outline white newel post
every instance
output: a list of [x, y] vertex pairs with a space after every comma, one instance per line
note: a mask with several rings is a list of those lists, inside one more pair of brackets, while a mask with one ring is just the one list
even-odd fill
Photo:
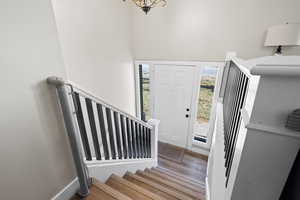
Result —
[[161, 120], [154, 119], [150, 119], [149, 121], [148, 119], [148, 124], [152, 126], [153, 127], [151, 133], [151, 153], [153, 160], [154, 158], [157, 166], [158, 160], [158, 128], [160, 121]]

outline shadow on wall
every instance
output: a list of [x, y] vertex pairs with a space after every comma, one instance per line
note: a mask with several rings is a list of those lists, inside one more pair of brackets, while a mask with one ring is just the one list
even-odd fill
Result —
[[300, 184], [300, 149], [295, 160], [295, 161], [285, 186], [280, 198], [280, 200], [296, 200], [300, 199], [300, 190], [299, 192]]
[[[41, 174], [39, 175], [46, 176], [45, 180], [52, 184], [61, 184], [61, 177], [65, 177], [68, 181], [74, 179], [76, 175], [71, 152], [68, 139], [64, 125], [63, 118], [60, 110], [60, 106], [57, 97], [55, 87], [48, 85], [46, 81], [41, 81], [31, 87], [34, 94], [34, 98], [37, 110], [38, 117], [41, 125], [42, 132], [40, 133], [42, 138], [43, 143], [40, 149], [43, 149], [48, 157], [45, 159], [49, 159], [47, 163], [54, 163], [50, 166], [43, 166], [49, 171], [49, 175], [45, 175]], [[52, 195], [56, 193], [61, 189], [67, 184], [71, 181], [69, 181], [61, 185], [58, 191], [49, 191]], [[56, 162], [60, 160], [60, 166], [59, 171], [55, 166]]]

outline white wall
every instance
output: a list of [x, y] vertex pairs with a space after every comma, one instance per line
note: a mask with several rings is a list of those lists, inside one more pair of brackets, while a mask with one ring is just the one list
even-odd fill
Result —
[[[138, 8], [133, 8], [133, 20], [134, 52], [135, 58], [140, 59], [192, 60], [224, 60], [227, 51], [236, 51], [239, 57], [248, 58], [272, 54], [272, 48], [262, 46], [265, 38], [265, 32], [269, 26], [290, 22], [300, 22], [300, 16], [299, 12], [300, 4], [300, 0], [199, 0], [169, 0], [166, 8], [153, 8], [147, 16]], [[300, 47], [283, 50], [289, 54], [300, 54]]]
[[55, 92], [45, 83], [46, 77], [53, 75], [66, 77], [61, 54], [50, 0], [28, 0], [24, 1], [14, 0], [1, 0], [0, 5], [0, 67], [1, 71], [0, 86], [0, 137], [0, 198], [10, 200], [24, 199], [29, 200], [48, 200], [73, 179], [75, 175], [68, 143], [58, 108]]
[[54, 9], [57, 22], [58, 30], [67, 70], [68, 79], [116, 106], [135, 115], [134, 73], [131, 44], [131, 12], [129, 2], [124, 3], [120, 0], [53, 0]]
[[[169, 0], [166, 8], [154, 8], [147, 16], [130, 1], [112, 0], [92, 0], [88, 1], [82, 0], [51, 0], [53, 1], [58, 30], [66, 66], [68, 79], [117, 106], [133, 114], [135, 109], [133, 61], [133, 57], [137, 59], [174, 60], [203, 60], [201, 61], [223, 60], [227, 51], [236, 51], [240, 57], [249, 58], [272, 54], [273, 48], [263, 46], [266, 30], [269, 26], [287, 22], [300, 22], [298, 11], [300, 0], [254, 0], [250, 1], [230, 0], [226, 1], [216, 0], [207, 1], [201, 0]], [[287, 54], [300, 54], [300, 47], [284, 49]]]
[[[0, 131], [1, 135], [0, 146], [0, 189], [1, 199], [19, 199], [48, 200], [73, 179], [75, 175], [69, 148], [54, 92], [44, 81], [47, 76], [54, 75], [69, 79], [129, 112], [134, 113], [134, 83], [132, 55], [138, 58], [169, 59], [180, 60], [222, 59], [228, 50], [236, 50], [240, 56], [249, 57], [270, 54], [270, 49], [262, 47], [264, 32], [268, 26], [289, 21], [300, 21], [299, 8], [300, 0], [259, 0], [245, 1], [233, 0], [229, 1], [179, 0], [170, 0], [167, 9], [153, 9], [147, 17], [137, 8], [130, 9], [132, 2], [128, 1], [124, 3], [120, 0], [53, 0], [61, 45], [59, 43], [50, 0], [29, 0], [25, 1], [9, 0], [1, 0], [0, 5], [0, 67], [1, 71], [0, 86], [1, 91], [0, 106]], [[65, 70], [60, 48], [61, 46], [67, 71]], [[134, 54], [130, 45], [133, 44]]]

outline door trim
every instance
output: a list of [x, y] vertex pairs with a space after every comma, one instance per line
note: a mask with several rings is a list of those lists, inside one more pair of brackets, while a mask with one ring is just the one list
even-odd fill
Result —
[[[150, 71], [150, 113], [153, 117], [154, 105], [154, 84], [153, 84], [155, 80], [154, 65], [183, 65], [196, 67], [196, 69], [198, 76], [194, 77], [194, 82], [192, 96], [191, 108], [191, 112], [188, 129], [187, 140], [186, 148], [190, 150], [195, 151], [200, 147], [199, 151], [208, 150], [210, 149], [212, 139], [212, 135], [213, 127], [210, 127], [206, 143], [194, 142], [193, 139], [194, 135], [193, 130], [194, 123], [197, 117], [197, 113], [196, 111], [197, 107], [197, 103], [192, 102], [197, 102], [198, 98], [200, 85], [199, 83], [201, 79], [201, 72], [204, 66], [211, 65], [219, 67], [217, 80], [215, 88], [215, 93], [214, 97], [213, 102], [212, 112], [215, 112], [215, 106], [217, 99], [217, 95], [220, 88], [220, 78], [223, 71], [224, 61], [183, 61], [145, 60], [135, 60], [135, 77], [136, 111], [137, 117], [141, 118], [140, 94], [139, 77], [139, 64], [148, 64]], [[210, 125], [214, 124], [215, 119], [214, 114], [211, 120]]]

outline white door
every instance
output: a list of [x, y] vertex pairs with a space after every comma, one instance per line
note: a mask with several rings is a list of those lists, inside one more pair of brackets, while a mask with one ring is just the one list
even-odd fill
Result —
[[159, 140], [165, 142], [182, 147], [186, 147], [187, 143], [191, 110], [191, 106], [193, 89], [194, 77], [196, 73], [196, 66], [180, 65], [154, 65], [154, 78], [153, 85], [154, 89], [153, 108], [153, 114], [154, 118], [159, 119], [161, 122], [159, 126]]

